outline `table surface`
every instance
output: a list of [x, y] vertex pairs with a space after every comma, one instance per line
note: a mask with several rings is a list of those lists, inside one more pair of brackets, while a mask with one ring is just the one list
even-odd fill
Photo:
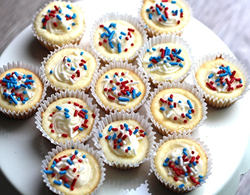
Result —
[[[232, 0], [225, 1], [219, 0], [212, 0], [208, 1], [202, 0], [197, 1], [193, 0], [188, 1], [193, 9], [193, 16], [206, 25], [218, 35], [235, 55], [239, 59], [245, 64], [249, 65], [250, 60], [247, 55], [250, 51], [250, 47], [246, 44], [250, 42], [250, 35], [246, 32], [250, 32], [250, 25], [247, 25], [250, 20], [249, 17], [245, 17], [250, 9], [250, 5], [248, 0], [238, 0], [236, 5]], [[10, 0], [6, 1], [1, 1], [0, 12], [1, 21], [0, 26], [1, 37], [0, 42], [0, 53], [2, 53], [8, 44], [26, 27], [31, 23], [31, 19], [37, 9], [45, 4], [48, 0], [33, 1], [29, 0], [18, 1], [14, 0]], [[0, 171], [0, 188], [4, 194], [19, 194], [5, 178], [3, 174]], [[250, 152], [247, 151], [246, 158], [241, 162], [240, 167], [248, 167], [246, 162], [249, 161]], [[234, 174], [234, 179], [239, 181], [239, 175], [247, 171], [246, 169], [237, 170]], [[250, 148], [250, 144], [248, 144], [248, 148]]]

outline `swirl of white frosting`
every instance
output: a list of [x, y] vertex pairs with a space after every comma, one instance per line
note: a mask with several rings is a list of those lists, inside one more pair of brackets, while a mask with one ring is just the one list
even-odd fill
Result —
[[[182, 157], [184, 155], [183, 150], [185, 148], [188, 155], [188, 157], [194, 156], [195, 157], [199, 156], [199, 153], [196, 151], [194, 146], [191, 146], [187, 144], [181, 143], [176, 143], [176, 147], [172, 150], [170, 151], [166, 154], [166, 158], [168, 158], [173, 161], [173, 162], [178, 161], [180, 162], [178, 158]], [[202, 171], [203, 165], [204, 164], [201, 158], [199, 158], [199, 163], [194, 166], [192, 166], [196, 168], [192, 168], [192, 173], [193, 177], [198, 178]], [[187, 161], [189, 162], [184, 162], [180, 163], [177, 165], [175, 166], [179, 166], [181, 168], [182, 168], [186, 166], [191, 162]], [[168, 170], [169, 175], [175, 175], [175, 171], [169, 167], [167, 167], [167, 172]], [[184, 181], [184, 177], [180, 176], [177, 176], [177, 177], [180, 181]], [[185, 167], [184, 170], [186, 173], [185, 169]]]
[[[83, 158], [81, 153], [79, 152], [76, 156], [75, 154], [75, 159], [73, 160], [70, 159], [70, 157], [66, 157], [61, 159], [63, 160], [56, 164], [57, 165], [53, 168], [55, 172], [57, 172], [62, 168], [69, 166], [69, 168], [64, 176], [66, 178], [71, 182], [76, 178], [77, 180], [74, 186], [75, 187], [80, 187], [87, 184], [92, 178], [93, 176], [93, 170], [91, 166], [87, 157]], [[66, 161], [69, 160], [74, 164], [71, 165]], [[57, 178], [58, 176], [59, 178], [63, 175], [57, 174]], [[74, 152], [72, 152], [72, 155], [74, 155]], [[80, 163], [79, 161], [80, 159]], [[79, 178], [78, 176], [79, 174]]]
[[[15, 70], [15, 74], [12, 74], [12, 76], [15, 80], [14, 81], [16, 86], [19, 86], [17, 87], [16, 87], [14, 92], [12, 91], [14, 87], [14, 85], [11, 87], [5, 86], [0, 84], [0, 87], [2, 99], [8, 102], [13, 102], [14, 102], [11, 97], [10, 99], [6, 96], [12, 95], [13, 99], [17, 100], [15, 102], [14, 104], [17, 105], [23, 104], [34, 96], [35, 92], [36, 84], [33, 79], [33, 81], [29, 86], [25, 84], [27, 80], [28, 79], [29, 81], [29, 78], [26, 77], [27, 75], [23, 78], [23, 73], [16, 71]], [[21, 94], [24, 100], [23, 102], [20, 97], [20, 96], [15, 95], [17, 94]], [[21, 76], [22, 78], [22, 79], [18, 79], [17, 76]], [[2, 82], [5, 83], [4, 78]], [[31, 79], [32, 81], [32, 78]]]
[[[115, 89], [110, 91], [106, 90], [106, 92], [104, 89], [104, 94], [108, 99], [109, 95], [111, 95], [116, 98], [115, 99], [115, 100], [118, 104], [125, 105], [127, 104], [127, 102], [121, 101], [119, 101], [119, 98], [128, 98], [129, 100], [129, 101], [133, 99], [132, 94], [131, 92], [130, 95], [129, 95], [121, 93], [121, 90], [125, 90], [121, 88], [122, 86], [121, 84], [117, 85], [116, 83], [118, 82], [119, 83], [126, 81], [128, 81], [129, 82], [125, 85], [128, 86], [130, 88], [134, 88], [136, 94], [140, 92], [139, 91], [137, 85], [138, 83], [139, 85], [139, 81], [135, 81], [131, 75], [129, 75], [129, 70], [122, 75], [122, 72], [118, 72], [118, 75], [116, 75], [113, 77], [104, 78], [103, 83], [103, 88], [106, 89], [104, 88], [108, 89], [112, 88]], [[110, 81], [112, 80], [113, 82], [111, 83]], [[120, 96], [119, 94], [120, 92]], [[136, 96], [135, 97], [136, 99]]]
[[[163, 6], [162, 7], [162, 11], [159, 12], [161, 13], [160, 16], [156, 10], [153, 12], [151, 11], [150, 13], [152, 14], [152, 18], [151, 20], [158, 25], [169, 27], [177, 26], [178, 25], [178, 21], [181, 19], [180, 14], [180, 8], [177, 4], [169, 2], [161, 2]], [[163, 20], [162, 15], [164, 15], [166, 17], [166, 12], [168, 17], [165, 22], [165, 20]], [[156, 8], [156, 4], [159, 5], [160, 5], [160, 2], [154, 4], [154, 8]], [[177, 14], [173, 14], [172, 12], [178, 10]]]
[[[74, 116], [74, 114], [75, 110], [79, 111], [82, 110], [78, 107], [76, 107], [72, 104], [62, 104], [61, 106], [60, 104], [61, 110], [62, 111], [57, 110], [57, 112], [52, 116], [51, 121], [52, 119], [53, 128], [58, 135], [59, 137], [63, 134], [68, 134], [72, 138], [78, 134], [78, 131], [74, 131], [73, 129], [77, 126], [79, 126], [79, 128], [84, 121], [84, 119], [79, 116], [80, 115]], [[70, 115], [70, 118], [66, 118], [65, 116], [65, 112], [64, 110], [65, 108], [69, 110], [68, 114]]]
[[[74, 23], [74, 19], [71, 19], [67, 20], [65, 16], [67, 14], [72, 17], [74, 13], [70, 9], [62, 7], [59, 7], [60, 10], [55, 13], [57, 14], [54, 14], [59, 16], [57, 16], [52, 18], [52, 16], [46, 23], [46, 30], [53, 34], [60, 35], [66, 33], [71, 29], [73, 25], [71, 24]], [[54, 25], [56, 22], [57, 26]]]
[[[75, 55], [66, 56], [64, 59], [57, 62], [54, 67], [54, 74], [57, 80], [61, 82], [73, 84], [78, 81], [84, 76], [86, 75], [86, 71], [83, 66], [81, 68], [79, 65], [81, 62], [82, 57], [75, 53]], [[77, 76], [76, 71], [78, 71], [80, 72], [80, 76]], [[75, 75], [73, 79], [72, 80], [72, 75]], [[70, 62], [67, 61], [67, 59], [70, 59]]]
[[[121, 48], [121, 52], [125, 50], [126, 48], [128, 49], [130, 48], [132, 43], [134, 43], [135, 38], [132, 31], [131, 33], [130, 31], [130, 35], [128, 35], [128, 28], [125, 24], [115, 23], [116, 27], [112, 26], [109, 28], [110, 32], [115, 31], [111, 40], [109, 40], [109, 37], [104, 36], [103, 38], [107, 40], [106, 44], [104, 41], [102, 44], [107, 50], [113, 53], [120, 53], [118, 49], [118, 44], [120, 44]], [[103, 31], [100, 31], [100, 36], [104, 33], [108, 33], [103, 27]], [[109, 42], [112, 42], [113, 48], [111, 46]], [[121, 34], [123, 33], [126, 33], [126, 35]], [[127, 41], [126, 39], [127, 36]]]
[[[138, 137], [139, 139], [138, 135], [131, 134], [133, 135], [130, 136], [128, 132], [129, 131], [127, 131], [122, 134], [129, 136], [124, 140], [123, 141], [123, 146], [118, 149], [114, 149], [114, 141], [111, 139], [108, 141], [109, 147], [113, 153], [114, 153], [119, 156], [126, 156], [128, 157], [135, 156], [139, 147], [139, 142]], [[126, 151], [128, 152], [124, 151], [129, 147], [130, 147], [130, 150]], [[113, 133], [109, 135], [112, 137], [115, 134]]]
[[[186, 115], [187, 113], [190, 117], [191, 115], [192, 114], [187, 112], [190, 111], [188, 110], [195, 109], [194, 106], [189, 99], [184, 96], [180, 94], [173, 94], [173, 98], [172, 105], [174, 105], [174, 101], [176, 103], [176, 107], [170, 108], [171, 107], [167, 104], [169, 103], [163, 103], [162, 106], [165, 110], [163, 112], [164, 117], [170, 120], [178, 122], [178, 121], [181, 122], [185, 118], [185, 120], [189, 119]], [[162, 98], [167, 101], [171, 94], [167, 94]], [[192, 105], [192, 108], [190, 108], [190, 105], [186, 102], [188, 102], [188, 99]], [[182, 118], [183, 113], [185, 117], [183, 117]], [[176, 117], [178, 118], [175, 118]]]

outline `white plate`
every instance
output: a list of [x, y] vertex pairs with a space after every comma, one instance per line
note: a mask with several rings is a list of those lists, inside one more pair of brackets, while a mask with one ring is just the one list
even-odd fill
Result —
[[[207, 194], [205, 195], [230, 193], [235, 192], [238, 178], [234, 179], [234, 173], [238, 172], [241, 161], [243, 159], [245, 150], [248, 143], [249, 133], [244, 127], [244, 121], [248, 121], [248, 115], [244, 114], [243, 110], [249, 110], [250, 106], [248, 103], [249, 93], [244, 98], [228, 108], [219, 110], [208, 108], [208, 118], [199, 130], [194, 133], [194, 137], [200, 137], [205, 143], [209, 147], [213, 161], [212, 175], [208, 179], [206, 184], [189, 194], [194, 195]], [[34, 122], [34, 116], [28, 119], [19, 121], [10, 119], [0, 114], [0, 163], [2, 171], [12, 184], [23, 194], [49, 194], [51, 193], [42, 181], [40, 170], [41, 168], [41, 162], [45, 155], [53, 146], [49, 141], [44, 138], [36, 128]], [[155, 194], [172, 193], [163, 188], [153, 175], [148, 176], [149, 164], [147, 161], [138, 169], [122, 171], [107, 167], [107, 175], [104, 184], [96, 194]], [[32, 63], [36, 66], [40, 66], [40, 63], [48, 53], [31, 34], [31, 26], [29, 26], [19, 34], [4, 51], [0, 60], [0, 66], [12, 61], [24, 61]], [[227, 47], [214, 33], [201, 23], [193, 18], [183, 35], [188, 41], [192, 47], [194, 56], [197, 58], [207, 53], [220, 51], [221, 52], [232, 53]], [[134, 16], [138, 15], [139, 1], [128, 0], [124, 1], [107, 0], [105, 1], [83, 1], [78, 3], [84, 8], [87, 26], [87, 30], [82, 42], [88, 44], [89, 34], [93, 21], [97, 19], [103, 14], [110, 12], [128, 13]], [[232, 190], [230, 187], [233, 178], [234, 185]], [[141, 108], [140, 113], [143, 114], [145, 108]]]

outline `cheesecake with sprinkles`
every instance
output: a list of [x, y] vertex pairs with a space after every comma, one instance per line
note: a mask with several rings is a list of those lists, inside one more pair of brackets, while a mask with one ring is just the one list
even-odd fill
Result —
[[226, 107], [230, 105], [235, 102], [234, 99], [236, 99], [244, 93], [247, 84], [246, 77], [243, 75], [248, 71], [242, 72], [241, 68], [231, 62], [220, 57], [215, 57], [217, 58], [212, 59], [201, 64], [200, 65], [195, 74], [195, 79], [198, 85], [205, 93], [205, 97], [206, 101], [210, 106], [218, 108]]
[[[93, 34], [93, 46], [102, 60], [106, 62], [111, 59], [112, 60], [119, 60], [119, 59], [132, 61], [137, 56], [135, 56], [146, 38], [146, 34], [143, 30], [139, 28], [128, 21], [120, 19], [115, 19], [115, 17], [110, 20], [99, 22]], [[134, 19], [134, 23], [137, 21]]]
[[153, 162], [153, 167], [154, 171], [158, 178], [163, 182], [166, 187], [173, 191], [178, 192], [187, 192], [193, 190], [202, 185], [206, 176], [209, 171], [208, 159], [206, 152], [197, 142], [190, 139], [182, 138], [178, 138], [174, 139], [171, 139], [164, 142], [157, 149]]
[[185, 48], [182, 46], [178, 44], [172, 43], [163, 43], [161, 44], [157, 44], [150, 48], [147, 48], [146, 52], [143, 58], [142, 65], [142, 66], [148, 75], [149, 74], [152, 80], [154, 80], [158, 83], [168, 81], [175, 81], [179, 79], [181, 77], [183, 81], [183, 76], [185, 77], [191, 66], [191, 63], [190, 58]]
[[89, 52], [77, 47], [71, 45], [58, 50], [53, 54], [48, 56], [46, 61], [43, 62], [44, 67], [46, 76], [52, 88], [57, 91], [69, 89], [70, 90], [88, 90], [90, 83], [96, 69], [99, 65], [95, 57]]
[[186, 1], [182, 0], [146, 0], [143, 4], [141, 10], [141, 17], [143, 22], [146, 26], [150, 37], [151, 36], [162, 34], [164, 33], [167, 34], [181, 34], [182, 30], [186, 26], [190, 19], [190, 11]]
[[96, 116], [95, 111], [91, 110], [86, 103], [86, 102], [81, 99], [72, 97], [61, 98], [55, 101], [50, 104], [42, 114], [41, 112], [42, 119], [41, 124], [43, 129], [48, 135], [52, 139], [57, 143], [64, 143], [68, 140], [74, 140], [74, 141], [78, 140], [83, 141], [90, 133], [94, 124]]
[[202, 120], [204, 113], [202, 102], [192, 93], [187, 90], [180, 88], [168, 88], [160, 91], [153, 97], [150, 108], [157, 130], [163, 135], [167, 135], [168, 133], [188, 131], [194, 129]]
[[86, 151], [78, 149], [67, 149], [55, 155], [48, 164], [48, 166], [43, 171], [47, 176], [49, 182], [51, 186], [60, 192], [69, 195], [84, 195], [91, 194], [97, 187], [100, 181], [101, 177], [101, 169], [99, 164], [97, 160], [94, 156]]
[[51, 2], [38, 12], [34, 19], [32, 28], [33, 34], [41, 43], [44, 46], [49, 50], [53, 50], [59, 47], [70, 43], [74, 44], [78, 44], [81, 40], [83, 33], [85, 29], [85, 24], [82, 9], [76, 5], [69, 2], [57, 1], [53, 1], [55, 2]]
[[[99, 142], [105, 157], [110, 163], [123, 164], [136, 164], [143, 160], [143, 159], [147, 157], [148, 150], [149, 146], [149, 141], [147, 136], [147, 132], [144, 130], [139, 122], [135, 120], [118, 120], [112, 122], [106, 126], [103, 130], [100, 130], [99, 137]], [[118, 167], [119, 169], [119, 164]]]
[[43, 84], [39, 77], [36, 74], [29, 70], [22, 68], [18, 67], [7, 70], [1, 74], [0, 75], [0, 89], [1, 93], [0, 98], [0, 107], [3, 109], [13, 111], [17, 113], [18, 112], [25, 112], [32, 108], [33, 107], [39, 102], [42, 97], [43, 91]]
[[100, 100], [102, 104], [106, 107], [117, 109], [119, 111], [133, 108], [141, 102], [145, 95], [146, 88], [143, 82], [139, 76], [131, 70], [127, 69], [118, 68], [116, 69], [112, 69], [104, 73], [98, 80], [95, 87], [95, 92], [97, 96]]

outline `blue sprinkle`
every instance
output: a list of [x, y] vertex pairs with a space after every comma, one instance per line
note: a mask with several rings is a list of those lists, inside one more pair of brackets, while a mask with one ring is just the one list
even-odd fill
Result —
[[113, 86], [112, 91], [116, 90], [116, 87], [114, 87]]
[[43, 29], [46, 29], [45, 25], [44, 27], [43, 25]]
[[75, 155], [79, 154], [78, 153], [78, 150], [75, 150]]
[[85, 65], [83, 65], [85, 71], [86, 69], [87, 71], [87, 66]]
[[127, 149], [130, 150], [131, 150], [131, 149], [130, 145]]
[[44, 170], [44, 173], [49, 174], [53, 174], [55, 172], [52, 170]]
[[62, 175], [67, 173], [67, 171], [65, 170], [61, 171], [60, 170], [59, 174]]
[[114, 46], [112, 42], [110, 41], [109, 40], [109, 44], [112, 49], [114, 48]]
[[220, 78], [218, 78], [214, 81], [217, 82], [221, 81], [220, 80]]
[[192, 116], [187, 113], [186, 112], [186, 116], [190, 119], [192, 119]]
[[169, 97], [168, 100], [168, 101], [173, 102], [173, 99]]
[[61, 185], [62, 183], [62, 182], [55, 180], [52, 182], [58, 185]]
[[88, 115], [86, 113], [85, 118], [86, 119], [88, 119]]
[[188, 114], [192, 114], [192, 112], [189, 108], [188, 113]]
[[136, 95], [136, 97], [139, 97], [141, 94], [141, 92], [138, 92]]
[[175, 56], [182, 61], [184, 61], [184, 58], [178, 55]]
[[109, 28], [104, 26], [104, 28], [108, 33], [110, 36], [111, 32]]
[[119, 36], [120, 41], [122, 38], [122, 36]]
[[83, 128], [81, 127], [78, 128], [80, 129], [78, 130], [83, 131]]
[[239, 82], [242, 83], [242, 79], [241, 78]]
[[86, 155], [83, 155], [82, 158], [86, 158]]
[[69, 109], [68, 108], [64, 108], [64, 111], [69, 112]]
[[217, 83], [217, 86], [220, 86], [220, 83]]
[[102, 138], [103, 137], [102, 133], [99, 133], [99, 138]]
[[118, 134], [114, 133], [112, 139], [113, 140], [115, 140], [117, 135]]
[[70, 188], [70, 185], [68, 183], [64, 183], [64, 186], [68, 188]]
[[88, 110], [82, 109], [83, 112], [88, 113]]
[[110, 35], [108, 39], [110, 42], [113, 37], [115, 33], [115, 31], [112, 31], [111, 35]]
[[196, 162], [193, 162], [193, 165], [196, 166], [197, 165]]
[[70, 7], [69, 3], [66, 7], [69, 9], [72, 9], [72, 7]]
[[201, 175], [199, 175], [199, 178], [203, 178], [203, 176]]
[[161, 15], [162, 19], [165, 21], [167, 21], [167, 18], [163, 15]]
[[191, 167], [192, 167], [192, 166], [191, 162], [188, 166]]
[[75, 13], [72, 15], [72, 19], [75, 19], [76, 18], [76, 14]]
[[179, 66], [183, 68], [184, 67], [183, 64], [179, 63]]
[[60, 15], [56, 15], [57, 19], [59, 19], [61, 22], [62, 19]]
[[130, 96], [130, 92], [128, 91], [126, 91], [126, 93], [129, 97]]
[[146, 9], [147, 12], [150, 12], [150, 9]]
[[136, 90], [134, 88], [132, 91], [132, 98], [135, 99], [136, 97]]
[[130, 101], [130, 99], [128, 98], [122, 97], [118, 97], [118, 100], [121, 101]]
[[204, 180], [200, 179], [199, 178], [199, 182], [202, 182]]
[[29, 89], [33, 88], [29, 85], [27, 85], [28, 89]]
[[67, 159], [67, 162], [71, 165], [73, 165], [73, 162], [69, 159]]
[[56, 106], [56, 107], [60, 112], [62, 109], [60, 106]]
[[162, 61], [165, 63], [167, 63], [167, 60]]
[[171, 110], [174, 106], [172, 105], [170, 105]]
[[119, 138], [117, 142], [119, 143], [123, 140], [120, 139]]
[[119, 42], [117, 45], [118, 49], [118, 53], [121, 53], [121, 44]]
[[178, 65], [178, 62], [170, 62], [168, 63], [172, 66]]
[[228, 75], [230, 73], [225, 72], [227, 73], [223, 73], [219, 75], [219, 77], [223, 77]]
[[188, 176], [188, 173], [185, 173], [185, 176]]
[[75, 23], [72, 23], [72, 26], [75, 26]]
[[118, 144], [117, 149], [120, 149], [121, 146], [119, 145]]
[[224, 82], [221, 84], [224, 86], [227, 84]]
[[68, 14], [64, 15], [67, 17], [70, 17], [70, 15]]
[[180, 184], [179, 187], [179, 188], [183, 188], [185, 185], [184, 184]]
[[163, 165], [165, 167], [169, 166], [168, 165], [168, 164], [164, 162]]
[[109, 133], [111, 131], [113, 127], [111, 125], [108, 129]]
[[22, 84], [19, 86], [26, 88], [27, 88], [27, 86], [23, 84]]
[[159, 8], [157, 7], [156, 6], [156, 10], [159, 16], [160, 14], [161, 16], [161, 12]]
[[208, 77], [209, 79], [213, 77], [214, 75], [212, 72]]
[[175, 4], [177, 2], [175, 1], [171, 1], [172, 4]]
[[52, 72], [54, 71], [50, 70], [50, 74], [54, 73]]
[[134, 129], [136, 130], [132, 133], [135, 134], [138, 132], [138, 129]]
[[175, 15], [178, 15], [178, 10], [176, 10], [175, 13]]
[[108, 75], [105, 75], [105, 78], [109, 79]]
[[85, 52], [80, 52], [80, 55], [83, 55], [84, 53]]
[[150, 49], [147, 49], [147, 52], [150, 52]]
[[171, 159], [168, 158], [166, 158], [164, 162], [166, 163]]
[[179, 165], [179, 161], [175, 161], [175, 164], [178, 165]]
[[148, 65], [148, 68], [150, 68], [154, 65], [152, 63]]
[[61, 10], [60, 8], [59, 13], [62, 13], [62, 9]]
[[161, 112], [162, 111], [165, 111], [165, 108], [164, 107], [160, 107]]
[[152, 50], [155, 51], [156, 51], [156, 48], [153, 47]]
[[182, 51], [180, 48], [177, 53], [180, 54]]
[[152, 14], [150, 12], [149, 14], [149, 18], [151, 21], [152, 17]]
[[70, 118], [70, 115], [65, 115], [65, 118]]
[[27, 94], [27, 91], [23, 91], [23, 94]]
[[191, 110], [193, 107], [193, 106], [190, 100], [187, 100], [187, 102]]
[[53, 169], [56, 165], [57, 164], [54, 164], [50, 167]]
[[126, 36], [126, 33], [122, 31], [119, 33], [123, 35]]
[[110, 134], [108, 137], [108, 140], [112, 139], [111, 138]]
[[180, 12], [183, 13], [183, 9], [181, 7]]

